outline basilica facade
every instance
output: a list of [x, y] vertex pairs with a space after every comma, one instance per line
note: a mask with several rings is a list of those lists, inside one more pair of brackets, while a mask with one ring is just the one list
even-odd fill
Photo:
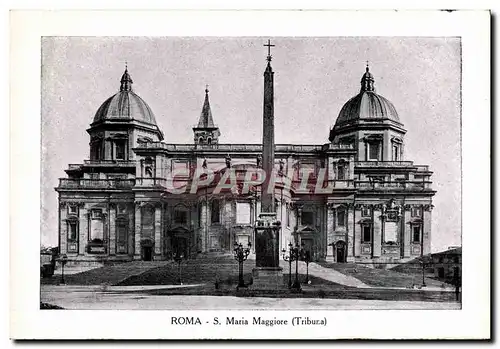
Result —
[[[61, 178], [57, 189], [59, 200], [59, 249], [68, 256], [70, 263], [92, 263], [105, 261], [162, 260], [179, 256], [193, 258], [212, 253], [231, 253], [235, 243], [255, 245], [255, 227], [261, 207], [260, 194], [263, 188], [252, 174], [262, 166], [262, 144], [219, 144], [220, 131], [210, 109], [209, 92], [206, 88], [198, 123], [193, 129], [193, 139], [184, 144], [170, 144], [158, 127], [152, 109], [132, 88], [133, 82], [127, 68], [121, 77], [119, 91], [105, 101], [98, 109], [87, 131], [89, 135], [89, 158], [78, 164], [70, 164], [66, 170], [67, 178]], [[273, 183], [275, 211], [280, 222], [280, 251], [291, 243], [304, 245], [315, 261], [326, 260], [341, 263], [393, 263], [406, 261], [430, 252], [432, 203], [431, 172], [428, 167], [405, 160], [405, 129], [393, 104], [375, 91], [375, 78], [366, 66], [359, 93], [347, 101], [340, 111], [334, 126], [325, 137], [325, 143], [316, 145], [274, 144], [275, 172]]]

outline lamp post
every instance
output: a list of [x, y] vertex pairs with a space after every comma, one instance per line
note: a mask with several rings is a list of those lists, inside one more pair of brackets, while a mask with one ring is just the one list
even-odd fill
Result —
[[423, 259], [422, 260], [422, 287], [426, 287], [425, 278], [425, 263]]
[[64, 285], [65, 284], [64, 273], [64, 267], [67, 262], [68, 258], [66, 254], [63, 254], [59, 256], [59, 260], [61, 264], [62, 268], [62, 271], [61, 280], [60, 284]]
[[247, 261], [248, 256], [250, 253], [251, 246], [251, 242], [248, 242], [248, 244], [247, 248], [244, 248], [240, 242], [239, 245], [236, 241], [235, 243], [233, 252], [235, 260], [237, 260], [239, 264], [239, 280], [238, 284], [237, 289], [241, 287], [246, 287], [243, 276], [243, 263], [246, 259]]
[[[283, 249], [282, 251], [284, 260], [289, 262], [290, 273], [289, 278], [289, 288], [297, 290], [297, 291], [301, 289], [300, 283], [298, 277], [298, 262], [300, 258], [301, 251], [300, 247], [296, 244], [295, 246], [291, 243], [289, 243], [288, 255], [286, 255], [287, 250]], [[291, 278], [291, 265], [294, 260], [296, 264], [295, 276], [295, 280], [293, 284], [292, 285]]]
[[[283, 260], [289, 263], [289, 275], [288, 288], [291, 288], [292, 283], [291, 278], [292, 272], [291, 268], [292, 260], [290, 252], [289, 252], [287, 256], [286, 251], [287, 253], [286, 249], [282, 249], [283, 256]], [[290, 243], [288, 244], [289, 248], [291, 248], [292, 244]]]
[[303, 260], [306, 264], [306, 284], [308, 284], [310, 283], [308, 273], [308, 266], [311, 261], [311, 254], [309, 250], [305, 250], [304, 248], [304, 244], [302, 242], [301, 247], [301, 252], [302, 262]]
[[181, 267], [181, 263], [184, 256], [182, 253], [178, 252], [176, 252], [173, 257], [174, 261], [178, 264], [178, 282], [181, 286], [183, 284], [182, 282]]

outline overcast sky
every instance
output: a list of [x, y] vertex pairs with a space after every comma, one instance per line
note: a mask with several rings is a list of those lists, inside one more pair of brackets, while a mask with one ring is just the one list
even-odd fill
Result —
[[[221, 130], [220, 143], [260, 143], [262, 131], [263, 74], [266, 63], [266, 48], [262, 46], [269, 38], [161, 38], [51, 37], [42, 39], [42, 245], [57, 245], [57, 194], [54, 190], [69, 163], [80, 163], [89, 156], [89, 137], [86, 131], [100, 105], [119, 90], [119, 81], [127, 61], [134, 89], [151, 107], [168, 143], [193, 143], [192, 126], [197, 123], [203, 102], [205, 85], [209, 84], [211, 106], [214, 120]], [[433, 202], [432, 250], [437, 251], [461, 244], [460, 175], [460, 42], [458, 38], [372, 38], [338, 37], [334, 38], [270, 38], [274, 44], [272, 65], [275, 72], [275, 134], [277, 143], [320, 144], [328, 142], [329, 129], [334, 123], [344, 103], [359, 92], [361, 77], [368, 59], [375, 81], [376, 92], [393, 102], [407, 131], [405, 139], [405, 159], [423, 165], [431, 165], [433, 186], [437, 192]]]

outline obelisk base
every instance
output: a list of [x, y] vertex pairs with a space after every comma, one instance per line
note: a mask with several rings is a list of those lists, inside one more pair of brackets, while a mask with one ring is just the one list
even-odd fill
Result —
[[281, 224], [276, 218], [276, 212], [261, 212], [255, 228], [256, 266], [253, 270], [253, 283], [251, 287], [253, 289], [271, 290], [284, 289], [285, 285], [283, 279], [283, 270], [279, 265], [279, 259], [280, 255], [279, 246], [279, 235]]
[[273, 267], [257, 267], [252, 270], [253, 278], [253, 284], [251, 285], [251, 289], [266, 290], [286, 289], [283, 279], [283, 269], [280, 267], [277, 268]]

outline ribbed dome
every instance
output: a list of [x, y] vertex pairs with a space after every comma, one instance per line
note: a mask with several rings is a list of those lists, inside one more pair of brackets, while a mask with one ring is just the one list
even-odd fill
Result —
[[133, 92], [131, 87], [132, 81], [126, 69], [121, 79], [121, 83], [120, 92], [107, 99], [99, 108], [96, 113], [94, 119], [94, 123], [99, 121], [106, 120], [126, 119], [128, 120], [132, 119], [148, 123], [156, 126], [156, 121], [153, 113], [151, 109], [143, 99]]
[[371, 91], [363, 91], [349, 100], [342, 108], [336, 121], [336, 125], [340, 125], [357, 119], [378, 118], [387, 118], [399, 122], [399, 117], [393, 104], [385, 98]]
[[338, 126], [359, 119], [389, 119], [400, 123], [399, 117], [393, 104], [385, 98], [375, 93], [374, 82], [374, 78], [367, 65], [364, 75], [361, 80], [361, 88], [360, 93], [345, 103], [340, 112], [335, 125]]

